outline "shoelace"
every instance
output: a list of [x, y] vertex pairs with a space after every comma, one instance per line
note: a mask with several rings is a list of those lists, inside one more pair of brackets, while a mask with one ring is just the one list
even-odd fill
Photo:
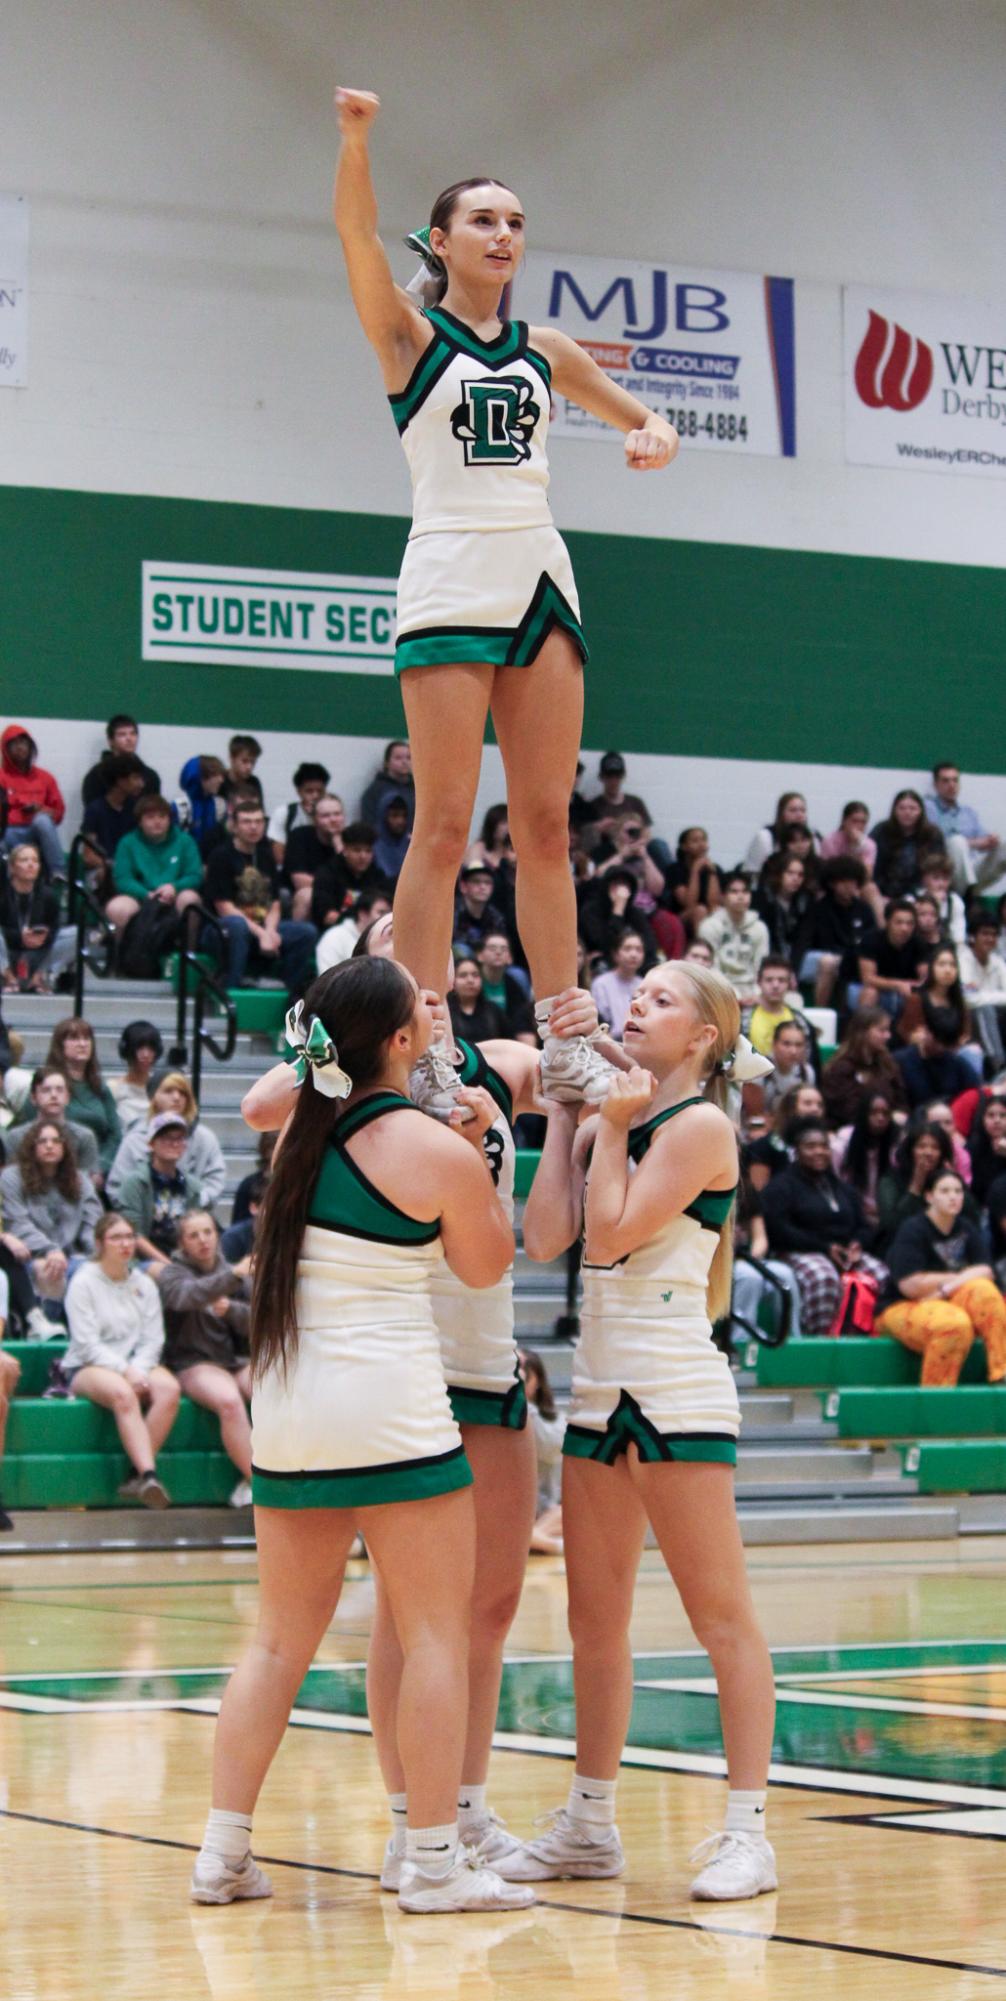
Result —
[[742, 1852], [753, 1846], [754, 1837], [741, 1830], [719, 1830], [712, 1832], [698, 1845], [689, 1858], [691, 1864], [703, 1863], [728, 1855], [733, 1848]]

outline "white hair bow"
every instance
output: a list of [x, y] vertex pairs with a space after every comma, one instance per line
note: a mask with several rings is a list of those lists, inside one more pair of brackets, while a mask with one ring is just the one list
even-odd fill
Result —
[[349, 1096], [353, 1087], [352, 1078], [340, 1067], [336, 1047], [318, 1017], [313, 1015], [306, 1029], [303, 1022], [303, 999], [287, 1012], [285, 1027], [286, 1037], [294, 1053], [292, 1061], [298, 1087], [303, 1084], [309, 1071], [315, 1088], [327, 1097], [341, 1100]]
[[775, 1067], [771, 1061], [754, 1050], [748, 1038], [740, 1033], [733, 1048], [716, 1066], [717, 1073], [727, 1075], [731, 1082], [739, 1084], [760, 1080], [772, 1072]]

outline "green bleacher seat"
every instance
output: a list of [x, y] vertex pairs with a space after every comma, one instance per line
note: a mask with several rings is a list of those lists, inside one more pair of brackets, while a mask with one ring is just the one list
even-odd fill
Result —
[[917, 1478], [919, 1493], [1001, 1493], [1006, 1491], [1006, 1441], [945, 1440], [938, 1442], [931, 1441], [903, 1448], [904, 1470]]
[[898, 1386], [918, 1382], [920, 1358], [891, 1340], [842, 1336], [838, 1339], [814, 1338], [790, 1341], [777, 1348], [758, 1347], [756, 1361], [759, 1388], [835, 1388], [847, 1385]]
[[[119, 1502], [117, 1489], [130, 1472], [111, 1413], [81, 1399], [47, 1399], [40, 1394], [47, 1384], [51, 1362], [65, 1354], [66, 1342], [39, 1343], [13, 1342], [6, 1345], [22, 1364], [21, 1381], [10, 1408], [6, 1449], [0, 1474], [4, 1499], [10, 1508], [75, 1508], [137, 1505]], [[183, 1398], [176, 1421], [157, 1464], [174, 1503], [193, 1505], [225, 1504], [240, 1475], [221, 1447], [218, 1421], [212, 1414]]]
[[47, 1385], [52, 1361], [62, 1359], [68, 1344], [64, 1341], [34, 1342], [13, 1340], [4, 1342], [4, 1351], [17, 1359], [21, 1366], [21, 1375], [17, 1392], [17, 1398], [40, 1396]]
[[846, 1439], [933, 1439], [1006, 1438], [1006, 1392], [997, 1386], [984, 1386], [921, 1389], [871, 1388], [850, 1388], [839, 1391], [837, 1413], [839, 1436]]

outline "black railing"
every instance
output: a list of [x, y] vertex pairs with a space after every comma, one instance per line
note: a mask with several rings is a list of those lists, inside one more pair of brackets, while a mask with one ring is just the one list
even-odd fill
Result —
[[[192, 1045], [190, 1077], [197, 1103], [200, 1097], [202, 1053], [206, 1047], [218, 1062], [227, 1062], [233, 1057], [237, 1034], [237, 1014], [220, 972], [207, 968], [198, 948], [207, 943], [219, 948], [222, 967], [226, 960], [227, 937], [216, 917], [202, 905], [192, 905], [184, 914], [180, 928], [177, 949], [178, 1005], [176, 1023], [176, 1043], [169, 1052], [169, 1061], [183, 1068], [189, 1065], [187, 1008], [192, 1001], [191, 1041]], [[210, 998], [217, 1004], [226, 1026], [223, 1045], [204, 1023]]]
[[91, 888], [81, 874], [81, 856], [85, 849], [100, 855], [103, 851], [93, 837], [86, 838], [78, 832], [71, 845], [68, 867], [68, 920], [77, 929], [73, 1012], [78, 1017], [83, 1017], [85, 980], [89, 968], [98, 978], [108, 978], [114, 970], [116, 935]]

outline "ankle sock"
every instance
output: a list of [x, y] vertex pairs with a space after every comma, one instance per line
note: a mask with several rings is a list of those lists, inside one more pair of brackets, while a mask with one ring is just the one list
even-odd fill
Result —
[[201, 1852], [210, 1853], [224, 1860], [232, 1867], [238, 1867], [250, 1850], [252, 1823], [251, 1816], [225, 1810], [211, 1809], [208, 1816]]
[[488, 1815], [487, 1798], [487, 1784], [462, 1786], [458, 1796], [458, 1813], [459, 1829], [464, 1832], [484, 1821]]
[[534, 1007], [534, 1018], [540, 1036], [544, 1039], [547, 1034], [549, 1018], [558, 996], [552, 996], [536, 1000]]
[[388, 1795], [388, 1805], [392, 1831], [396, 1853], [404, 1853], [407, 1816], [407, 1797], [405, 1793]]
[[728, 1793], [725, 1826], [726, 1832], [741, 1832], [764, 1836], [766, 1831], [766, 1791], [744, 1791], [731, 1789]]
[[458, 1823], [415, 1829], [409, 1826], [406, 1831], [406, 1855], [427, 1877], [445, 1878], [455, 1866], [458, 1846]]
[[596, 1837], [614, 1824], [616, 1780], [596, 1780], [576, 1772], [572, 1781], [566, 1810], [574, 1820], [588, 1827]]

